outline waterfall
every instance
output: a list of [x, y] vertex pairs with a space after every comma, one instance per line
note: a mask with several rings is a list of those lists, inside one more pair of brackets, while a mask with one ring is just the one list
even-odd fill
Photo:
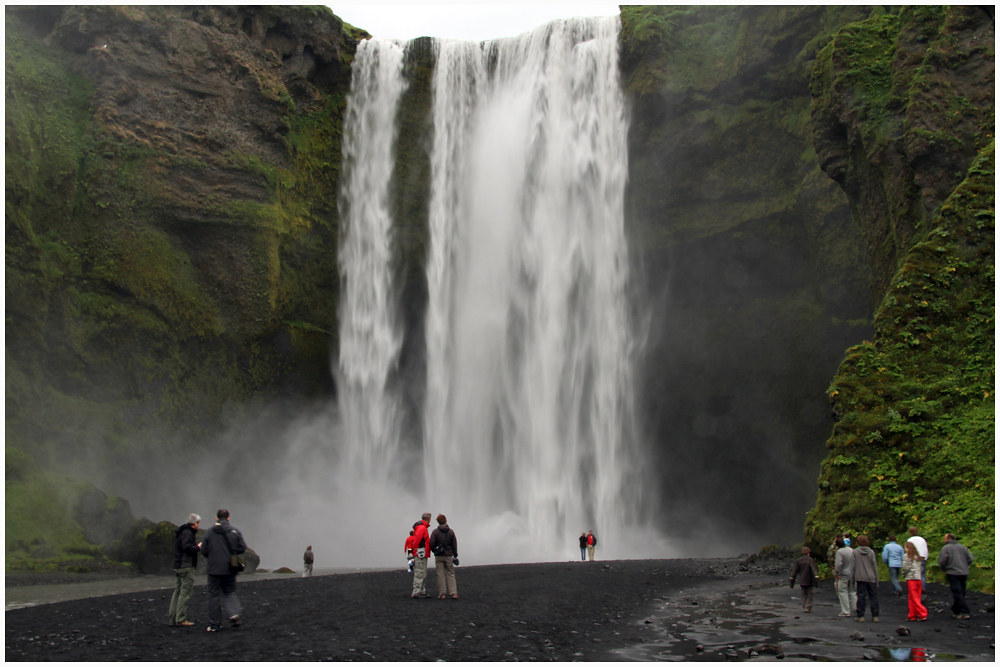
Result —
[[521, 36], [478, 44], [438, 39], [435, 77], [430, 219], [431, 244], [427, 270], [429, 301], [426, 326], [428, 383], [424, 419], [424, 468], [429, 506], [461, 515], [480, 543], [504, 536], [488, 556], [495, 560], [533, 560], [570, 554], [581, 531], [595, 530], [608, 556], [630, 522], [640, 465], [634, 443], [630, 328], [626, 311], [627, 251], [623, 226], [623, 201], [626, 176], [626, 124], [617, 60], [618, 17], [556, 21]]
[[345, 434], [341, 467], [349, 477], [385, 482], [398, 464], [400, 437], [400, 398], [389, 384], [403, 343], [393, 298], [391, 275], [391, 234], [393, 225], [389, 202], [389, 184], [394, 162], [396, 113], [405, 85], [402, 75], [403, 47], [395, 42], [372, 38], [359, 43], [352, 69], [352, 81], [344, 127], [343, 145], [344, 173], [338, 206], [343, 227], [339, 257], [341, 288], [340, 312], [339, 399]]

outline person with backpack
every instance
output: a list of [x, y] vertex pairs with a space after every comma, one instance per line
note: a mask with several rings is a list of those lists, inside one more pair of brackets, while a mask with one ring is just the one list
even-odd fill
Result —
[[587, 549], [588, 557], [590, 561], [595, 561], [595, 550], [597, 543], [597, 539], [594, 535], [592, 530], [588, 532], [587, 539]]
[[448, 526], [446, 516], [440, 513], [437, 517], [438, 526], [430, 536], [429, 547], [435, 558], [435, 565], [437, 578], [438, 598], [445, 599], [449, 593], [453, 599], [458, 599], [456, 582], [454, 572], [454, 565], [458, 564], [457, 540], [454, 531]]
[[233, 628], [240, 626], [242, 609], [236, 594], [236, 575], [238, 571], [233, 566], [234, 557], [245, 552], [247, 547], [241, 532], [229, 523], [230, 513], [225, 509], [218, 509], [216, 524], [204, 534], [200, 552], [205, 556], [207, 563], [207, 580], [209, 632], [215, 632], [221, 629], [223, 608]]
[[414, 575], [411, 598], [418, 599], [427, 598], [425, 582], [429, 541], [428, 529], [431, 513], [424, 513], [420, 521], [415, 525], [413, 539], [414, 561], [413, 571]]

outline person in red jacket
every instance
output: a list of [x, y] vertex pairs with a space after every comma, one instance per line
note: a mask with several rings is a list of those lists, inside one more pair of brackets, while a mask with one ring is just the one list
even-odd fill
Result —
[[415, 525], [413, 539], [414, 558], [412, 598], [427, 598], [425, 586], [429, 537], [428, 529], [431, 513], [424, 513], [420, 522]]
[[[404, 544], [404, 551], [408, 564], [408, 572], [412, 574], [414, 563], [414, 546], [414, 534], [415, 532], [412, 528]], [[413, 524], [415, 529], [417, 524]]]

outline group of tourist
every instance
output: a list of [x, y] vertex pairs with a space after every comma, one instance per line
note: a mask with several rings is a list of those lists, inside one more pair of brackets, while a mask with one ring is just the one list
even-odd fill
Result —
[[587, 560], [588, 555], [590, 561], [594, 561], [595, 551], [597, 543], [597, 539], [592, 530], [586, 533], [582, 533], [579, 539], [579, 544], [581, 552], [581, 560]]
[[[838, 616], [849, 617], [853, 614], [858, 622], [864, 622], [866, 610], [870, 610], [872, 621], [878, 623], [880, 610], [877, 587], [879, 578], [876, 557], [868, 537], [863, 535], [857, 537], [857, 549], [851, 546], [852, 538], [850, 532], [836, 535], [828, 553], [828, 559], [835, 578], [834, 584], [841, 610]], [[916, 527], [909, 527], [910, 536], [904, 547], [897, 544], [895, 535], [891, 535], [882, 550], [881, 557], [887, 566], [895, 595], [903, 595], [900, 579], [906, 582], [908, 601], [908, 621], [927, 621], [928, 611], [921, 601], [923, 590], [926, 586], [926, 563], [929, 556], [928, 545]], [[938, 565], [947, 576], [953, 598], [952, 611], [955, 618], [966, 619], [970, 617], [970, 609], [965, 599], [966, 581], [973, 556], [954, 534], [948, 533], [938, 557]], [[818, 575], [818, 569], [808, 547], [803, 547], [801, 557], [796, 561], [791, 574], [790, 586], [799, 585], [802, 592], [803, 611], [811, 614]]]
[[192, 594], [199, 553], [207, 559], [207, 579], [209, 632], [218, 631], [222, 625], [223, 611], [233, 627], [240, 626], [242, 609], [236, 594], [236, 574], [244, 569], [241, 555], [246, 551], [247, 547], [241, 532], [231, 525], [229, 510], [218, 509], [216, 523], [205, 532], [201, 542], [196, 542], [197, 533], [200, 527], [201, 517], [195, 513], [190, 514], [187, 521], [176, 529], [174, 540], [174, 561], [175, 585], [169, 609], [169, 625], [177, 627], [189, 627], [195, 624], [187, 619], [188, 604]]
[[439, 514], [436, 519], [438, 525], [433, 532], [429, 532], [431, 513], [424, 513], [419, 521], [415, 523], [404, 544], [404, 549], [408, 562], [408, 570], [413, 573], [412, 598], [417, 599], [428, 598], [425, 582], [426, 577], [427, 559], [430, 554], [434, 554], [437, 579], [438, 599], [446, 599], [449, 595], [453, 599], [458, 599], [454, 567], [459, 564], [456, 534], [448, 525], [445, 515]]

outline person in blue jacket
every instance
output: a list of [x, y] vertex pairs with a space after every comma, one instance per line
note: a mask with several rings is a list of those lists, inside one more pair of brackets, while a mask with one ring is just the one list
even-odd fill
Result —
[[881, 555], [882, 560], [886, 563], [889, 571], [890, 577], [895, 595], [903, 595], [903, 590], [898, 578], [904, 554], [904, 549], [896, 541], [896, 535], [890, 535], [888, 543], [883, 548]]

